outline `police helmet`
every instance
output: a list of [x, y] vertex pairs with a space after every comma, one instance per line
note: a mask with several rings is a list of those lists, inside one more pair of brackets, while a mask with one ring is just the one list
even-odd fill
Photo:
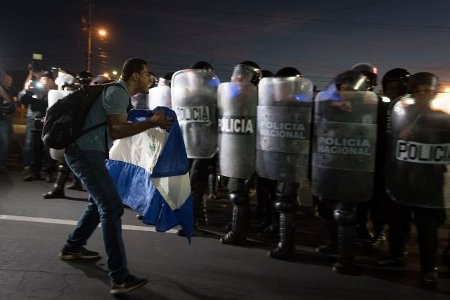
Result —
[[405, 94], [407, 89], [408, 81], [411, 75], [409, 71], [403, 68], [394, 68], [385, 73], [385, 74], [382, 79], [382, 85], [383, 91], [385, 88], [387, 83], [393, 81], [398, 82], [400, 83], [401, 93]]
[[367, 89], [367, 81], [366, 76], [362, 73], [356, 70], [352, 69], [353, 70], [348, 70], [341, 73], [336, 76], [333, 80], [333, 82], [337, 90], [340, 90], [342, 85], [346, 85], [356, 91], [366, 91]]
[[174, 73], [175, 72], [167, 72], [169, 73], [165, 73], [162, 77], [159, 78], [158, 82], [158, 86], [171, 86], [171, 80]]
[[233, 73], [231, 77], [232, 80], [236, 80], [236, 78], [240, 78], [243, 80], [237, 80], [240, 81], [245, 81], [250, 82], [256, 85], [257, 85], [262, 77], [262, 71], [259, 66], [259, 65], [252, 61], [248, 60], [240, 62], [238, 65], [237, 64], [234, 68]]
[[368, 83], [367, 88], [369, 90], [373, 90], [374, 87], [377, 86], [377, 75], [378, 71], [376, 67], [369, 63], [358, 63], [352, 67], [352, 69], [360, 72], [365, 75], [368, 79]]
[[420, 85], [429, 85], [433, 90], [437, 91], [439, 86], [439, 78], [435, 75], [433, 73], [427, 72], [419, 72], [414, 74], [409, 78], [407, 93], [412, 93], [417, 86]]
[[275, 76], [280, 77], [302, 77], [302, 73], [297, 69], [293, 67], [284, 67], [276, 72]]
[[95, 84], [93, 85], [108, 83], [114, 81], [109, 77], [105, 75], [101, 74], [96, 77], [96, 78], [92, 80], [92, 84]]
[[267, 77], [273, 77], [274, 75], [274, 73], [273, 72], [269, 70], [264, 69], [262, 70], [261, 71], [261, 76], [262, 78]]
[[77, 74], [76, 78], [78, 79], [79, 83], [83, 85], [86, 84], [90, 84], [93, 78], [93, 74], [91, 72], [87, 71], [81, 71], [81, 72]]
[[199, 61], [190, 66], [190, 69], [197, 69], [209, 71], [214, 71], [214, 70], [213, 66], [209, 63], [205, 61]]

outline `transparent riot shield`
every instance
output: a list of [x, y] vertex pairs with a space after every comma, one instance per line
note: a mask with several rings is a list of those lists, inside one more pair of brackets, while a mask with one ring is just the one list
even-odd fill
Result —
[[187, 152], [188, 158], [212, 158], [217, 152], [217, 89], [220, 82], [217, 76], [211, 71], [192, 69], [187, 69], [176, 72], [172, 78], [171, 96], [172, 100], [172, 108], [176, 113], [183, 136]]
[[339, 91], [335, 90], [331, 93], [327, 90], [318, 94], [315, 99], [315, 104], [312, 156], [312, 191], [317, 197], [350, 202], [367, 202], [373, 194], [377, 129], [377, 110], [378, 96], [372, 92], [362, 91]]
[[218, 128], [219, 158], [220, 174], [227, 177], [247, 179], [251, 177], [255, 171], [255, 162], [256, 124], [257, 89], [255, 85], [249, 82], [228, 82], [219, 84], [218, 93], [218, 113], [219, 117]]
[[168, 86], [159, 86], [152, 88], [149, 90], [148, 99], [149, 109], [152, 110], [157, 107], [160, 106], [169, 107], [167, 108], [172, 108], [171, 97], [171, 88]]
[[260, 177], [287, 182], [300, 182], [301, 178], [307, 176], [309, 158], [310, 138], [311, 110], [313, 94], [313, 84], [309, 79], [298, 77], [266, 77], [261, 80], [258, 86], [256, 159], [256, 172]]
[[[72, 91], [60, 90], [49, 90], [48, 97], [48, 107], [50, 107], [56, 103], [57, 101], [71, 93], [72, 93]], [[52, 159], [59, 161], [64, 160], [64, 153], [65, 149], [56, 150], [58, 149], [49, 148], [49, 153]]]
[[394, 201], [407, 206], [416, 207], [437, 208], [450, 207], [450, 177], [449, 173], [450, 157], [450, 94], [442, 93], [431, 99], [427, 99], [420, 96], [415, 98], [411, 95], [407, 95], [399, 99], [391, 106], [389, 111], [390, 119], [388, 131], [388, 152], [387, 179], [387, 190]]

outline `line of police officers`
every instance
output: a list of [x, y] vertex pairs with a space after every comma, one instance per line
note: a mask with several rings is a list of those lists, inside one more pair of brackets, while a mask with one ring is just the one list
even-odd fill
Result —
[[[438, 94], [438, 79], [433, 74], [424, 72], [411, 75], [404, 69], [392, 69], [383, 80], [383, 87], [390, 98], [380, 97], [373, 92], [376, 81], [376, 70], [371, 64], [359, 64], [335, 77], [328, 87], [313, 98], [313, 83], [294, 68], [283, 68], [271, 77], [262, 77], [262, 70], [253, 61], [245, 61], [235, 66], [230, 82], [221, 83], [212, 67], [186, 69], [174, 73], [171, 82], [171, 107], [177, 114], [189, 159], [206, 162], [218, 154], [220, 175], [228, 178], [229, 198], [233, 206], [231, 229], [220, 241], [225, 244], [238, 245], [245, 243], [249, 214], [249, 192], [255, 179], [259, 182], [271, 182], [273, 189], [268, 191], [273, 197], [273, 208], [278, 215], [279, 243], [269, 254], [273, 258], [290, 259], [295, 251], [294, 239], [298, 189], [302, 178], [310, 178], [313, 195], [319, 199], [319, 214], [324, 217], [330, 237], [329, 242], [317, 250], [324, 253], [336, 253], [338, 258], [332, 269], [343, 274], [355, 272], [353, 247], [359, 231], [367, 229], [367, 215], [371, 212], [376, 234], [382, 235], [384, 223], [389, 225], [388, 239], [390, 247], [390, 256], [380, 260], [378, 265], [399, 266], [404, 265], [406, 252], [405, 245], [413, 213], [417, 228], [423, 284], [437, 285], [437, 230], [445, 219], [445, 206], [449, 206], [448, 194], [444, 197], [445, 173], [450, 162], [450, 100], [445, 94]], [[205, 190], [205, 169], [191, 173], [191, 181], [194, 204], [194, 216], [198, 217]], [[198, 184], [197, 177], [202, 177], [203, 183]]]
[[[177, 114], [190, 163], [190, 178], [196, 225], [201, 223], [203, 197], [207, 189], [211, 164], [218, 155], [219, 175], [228, 178], [229, 198], [233, 206], [230, 232], [220, 239], [223, 244], [234, 245], [246, 244], [250, 199], [249, 192], [256, 182], [258, 189], [266, 192], [276, 216], [279, 242], [268, 256], [278, 259], [291, 259], [295, 251], [295, 224], [298, 205], [297, 192], [304, 177], [310, 180], [313, 194], [318, 200], [318, 212], [324, 218], [330, 241], [316, 249], [321, 253], [338, 255], [332, 270], [342, 273], [351, 273], [355, 271], [354, 239], [368, 236], [368, 214], [374, 224], [375, 240], [383, 237], [383, 225], [388, 224], [389, 256], [378, 261], [379, 266], [402, 266], [406, 264], [406, 241], [412, 216], [417, 227], [423, 284], [437, 285], [437, 230], [445, 220], [445, 208], [450, 206], [449, 194], [444, 195], [444, 185], [448, 183], [447, 166], [450, 162], [450, 100], [446, 94], [438, 94], [438, 78], [430, 73], [422, 72], [411, 75], [404, 69], [394, 69], [386, 73], [383, 79], [383, 92], [392, 102], [373, 93], [377, 81], [376, 70], [372, 65], [363, 63], [337, 75], [325, 90], [314, 96], [312, 82], [293, 67], [282, 68], [272, 76], [263, 76], [264, 72], [254, 61], [244, 61], [235, 66], [230, 81], [221, 83], [210, 63], [199, 61], [187, 69], [175, 72], [150, 89], [146, 103], [150, 109], [160, 106], [170, 106]], [[449, 248], [443, 259], [449, 262]]]

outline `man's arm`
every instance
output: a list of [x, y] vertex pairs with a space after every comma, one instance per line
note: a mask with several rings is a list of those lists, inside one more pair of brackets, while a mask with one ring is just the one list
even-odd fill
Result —
[[163, 111], [158, 111], [153, 115], [142, 122], [128, 123], [127, 120], [127, 115], [123, 114], [114, 114], [108, 115], [107, 119], [107, 123], [110, 135], [113, 140], [128, 137], [137, 134], [146, 130], [150, 128], [159, 127], [168, 131], [169, 131], [173, 123], [172, 119], [166, 117]]

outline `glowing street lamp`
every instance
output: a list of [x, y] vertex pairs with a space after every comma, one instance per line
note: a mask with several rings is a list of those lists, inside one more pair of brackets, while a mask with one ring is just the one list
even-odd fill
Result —
[[104, 29], [98, 29], [97, 32], [100, 38], [105, 38], [107, 36], [108, 32]]

